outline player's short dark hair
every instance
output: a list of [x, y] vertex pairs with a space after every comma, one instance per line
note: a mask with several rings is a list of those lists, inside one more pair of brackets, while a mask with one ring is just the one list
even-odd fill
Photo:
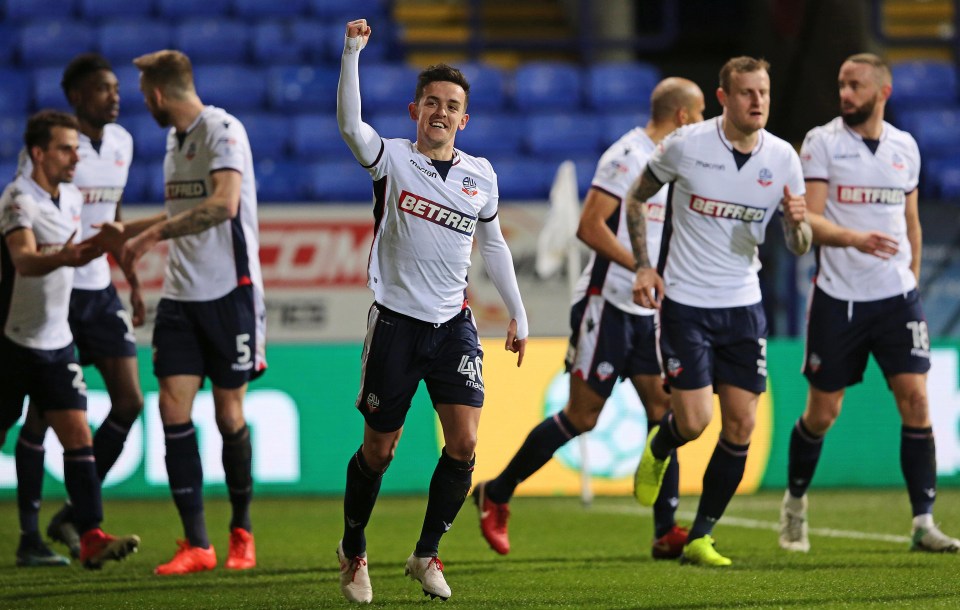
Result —
[[66, 67], [63, 74], [61, 82], [61, 86], [65, 94], [69, 98], [70, 92], [80, 86], [80, 83], [88, 76], [102, 70], [113, 71], [112, 65], [106, 58], [97, 53], [83, 53], [75, 57]]
[[465, 76], [457, 69], [446, 64], [441, 64], [428, 65], [418, 76], [415, 94], [414, 102], [418, 102], [422, 96], [426, 86], [433, 82], [451, 82], [460, 86], [465, 91], [465, 102], [469, 103], [470, 86]]
[[188, 56], [178, 50], [162, 50], [136, 57], [132, 63], [140, 70], [145, 84], [162, 89], [168, 95], [179, 98], [188, 92], [194, 91], [194, 78], [192, 64]]
[[29, 117], [24, 135], [24, 140], [28, 153], [34, 146], [45, 150], [52, 139], [52, 131], [54, 127], [70, 128], [79, 131], [79, 124], [74, 115], [56, 110], [46, 109], [38, 112]]
[[731, 77], [733, 73], [749, 73], [763, 70], [769, 72], [770, 68], [770, 64], [764, 59], [759, 59], [747, 56], [740, 56], [729, 59], [721, 69], [719, 75], [719, 84], [721, 89], [726, 93], [730, 92]]

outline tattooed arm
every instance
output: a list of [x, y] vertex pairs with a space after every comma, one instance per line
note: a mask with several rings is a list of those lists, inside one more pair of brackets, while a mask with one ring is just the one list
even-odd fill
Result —
[[663, 293], [663, 280], [651, 266], [646, 241], [646, 221], [643, 205], [647, 200], [658, 192], [664, 185], [646, 168], [630, 189], [627, 202], [627, 226], [636, 264], [636, 276], [633, 292], [635, 302], [646, 308], [659, 308]]
[[228, 169], [211, 173], [212, 194], [195, 207], [153, 225], [125, 243], [121, 257], [121, 266], [127, 269], [132, 269], [139, 258], [159, 241], [202, 232], [236, 216], [239, 210], [242, 175], [238, 171]]

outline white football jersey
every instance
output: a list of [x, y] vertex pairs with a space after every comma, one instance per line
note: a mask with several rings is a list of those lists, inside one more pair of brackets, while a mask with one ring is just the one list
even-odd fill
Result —
[[5, 240], [6, 236], [17, 230], [30, 229], [34, 232], [38, 253], [51, 254], [59, 251], [71, 235], [79, 229], [83, 198], [79, 190], [71, 183], [60, 183], [58, 204], [29, 176], [21, 175], [8, 185], [0, 198], [0, 232], [4, 238], [0, 260], [0, 317], [5, 316], [3, 330], [8, 339], [24, 347], [41, 350], [56, 350], [68, 346], [73, 339], [68, 320], [70, 298], [74, 269], [70, 267], [60, 267], [43, 276], [25, 277], [16, 272], [10, 259]]
[[758, 141], [749, 159], [738, 169], [731, 144], [722, 132], [722, 117], [679, 128], [658, 145], [648, 164], [650, 170], [662, 183], [672, 183], [664, 231], [665, 265], [661, 271], [665, 284], [665, 296], [682, 304], [704, 308], [740, 307], [761, 302], [761, 292], [757, 273], [761, 267], [756, 247], [764, 241], [767, 226], [780, 207], [785, 184], [793, 194], [805, 194], [805, 186], [799, 157], [791, 145], [763, 129], [758, 132]]
[[164, 160], [165, 206], [168, 218], [192, 209], [213, 193], [211, 173], [220, 170], [234, 170], [242, 174], [239, 212], [235, 217], [197, 234], [177, 237], [171, 240], [162, 294], [164, 298], [181, 301], [212, 301], [224, 296], [240, 285], [253, 284], [262, 297], [263, 288], [259, 257], [259, 237], [255, 183], [252, 155], [246, 131], [240, 121], [220, 108], [207, 105], [180, 139], [173, 128], [168, 134], [166, 155]]
[[368, 285], [373, 291], [377, 302], [390, 309], [422, 321], [440, 323], [450, 319], [462, 309], [466, 299], [467, 277], [476, 223], [493, 220], [497, 213], [499, 196], [496, 175], [487, 159], [474, 157], [455, 150], [452, 165], [446, 179], [442, 180], [429, 158], [418, 152], [413, 142], [405, 139], [383, 139], [381, 153], [368, 170], [374, 181], [375, 234], [368, 269]]
[[[633, 252], [627, 228], [626, 205], [629, 190], [636, 178], [640, 176], [656, 145], [639, 126], [627, 133], [605, 151], [599, 161], [591, 186], [619, 200], [620, 204], [608, 221], [611, 229], [628, 252]], [[598, 291], [611, 304], [627, 313], [643, 315], [653, 315], [655, 310], [644, 308], [633, 302], [634, 272], [597, 255], [596, 251], [591, 251], [589, 260], [573, 291], [573, 303], [579, 302], [589, 291]], [[655, 265], [659, 255], [667, 190], [666, 186], [643, 205], [646, 218], [646, 242], [651, 263]]]
[[[84, 194], [84, 204], [81, 216], [81, 239], [86, 239], [100, 231], [93, 226], [115, 220], [117, 206], [122, 197], [133, 155], [133, 140], [128, 131], [118, 124], [111, 123], [104, 126], [103, 137], [98, 150], [94, 148], [89, 137], [79, 132], [79, 160], [73, 183]], [[86, 290], [101, 290], [107, 288], [112, 281], [107, 255], [103, 254], [84, 266], [75, 269], [73, 287]], [[18, 175], [30, 175], [33, 166], [24, 148], [18, 159]]]
[[917, 188], [920, 169], [920, 156], [916, 142], [911, 135], [884, 122], [879, 145], [873, 154], [861, 136], [845, 125], [840, 116], [830, 122], [807, 133], [801, 152], [805, 179], [827, 182], [828, 188], [824, 217], [840, 226], [861, 231], [881, 231], [894, 237], [900, 244], [898, 253], [886, 260], [859, 251], [855, 248], [819, 247], [816, 285], [835, 299], [853, 301], [877, 300], [908, 292], [918, 285], [910, 268], [912, 257], [907, 231], [905, 212], [906, 196]]

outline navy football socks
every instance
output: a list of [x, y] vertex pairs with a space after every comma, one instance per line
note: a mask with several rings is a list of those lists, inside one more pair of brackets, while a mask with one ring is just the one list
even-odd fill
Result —
[[461, 508], [470, 489], [475, 462], [475, 458], [467, 462], [454, 459], [448, 455], [444, 447], [430, 482], [428, 501], [421, 534], [413, 554], [418, 557], [437, 557], [440, 539], [444, 533], [450, 529], [456, 516]]
[[936, 495], [936, 466], [935, 443], [932, 427], [918, 428], [902, 426], [900, 458], [902, 472], [906, 482], [910, 501], [912, 508], [913, 516], [932, 513], [934, 503]]
[[222, 461], [225, 475], [225, 479], [232, 508], [232, 514], [229, 529], [240, 528], [252, 533], [252, 528], [249, 510], [252, 498], [252, 448], [249, 427], [245, 425], [232, 434], [223, 435]]
[[721, 436], [703, 476], [703, 489], [696, 517], [690, 531], [688, 540], [693, 540], [711, 534], [714, 526], [723, 514], [743, 477], [749, 445], [737, 445], [725, 440]]
[[171, 492], [182, 522], [185, 535], [191, 546], [205, 548], [210, 547], [205, 524], [202, 491], [203, 476], [196, 431], [191, 421], [184, 424], [164, 426], [166, 449], [166, 464]]
[[804, 424], [802, 418], [798, 418], [792, 431], [790, 440], [788, 464], [788, 487], [790, 495], [796, 498], [803, 497], [810, 485], [821, 454], [824, 438], [823, 436], [817, 436], [810, 432]]
[[364, 529], [368, 523], [381, 486], [383, 472], [376, 472], [371, 469], [364, 459], [361, 446], [349, 460], [346, 475], [346, 482], [344, 498], [344, 531], [342, 543], [345, 555], [351, 558], [365, 554], [366, 544]]
[[30, 432], [25, 428], [21, 428], [19, 438], [15, 448], [15, 465], [17, 477], [17, 498], [21, 533], [39, 532], [39, 513], [42, 495], [42, 489], [44, 474], [44, 461], [45, 451], [43, 445], [44, 435], [37, 435]]

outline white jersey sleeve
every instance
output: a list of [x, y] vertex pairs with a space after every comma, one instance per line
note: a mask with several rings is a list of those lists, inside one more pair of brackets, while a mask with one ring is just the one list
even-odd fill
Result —
[[647, 163], [647, 167], [655, 178], [663, 184], [667, 184], [676, 180], [679, 174], [681, 163], [684, 157], [684, 149], [687, 141], [685, 136], [689, 126], [684, 126], [676, 130], [669, 135], [656, 146]]

